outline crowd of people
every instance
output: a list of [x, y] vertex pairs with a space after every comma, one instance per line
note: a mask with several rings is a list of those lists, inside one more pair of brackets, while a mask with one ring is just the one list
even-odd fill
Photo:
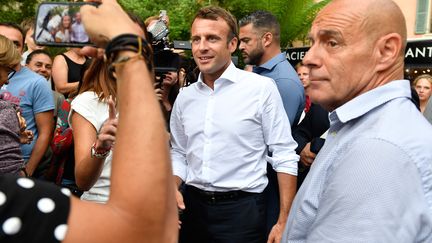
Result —
[[[403, 79], [404, 52], [407, 34], [403, 14], [393, 0], [333, 0], [317, 14], [309, 34], [311, 47], [301, 63], [294, 67], [289, 64], [280, 45], [280, 23], [272, 13], [260, 10], [249, 14], [238, 21], [228, 10], [214, 6], [202, 7], [191, 22], [192, 55], [196, 68], [190, 75], [185, 71], [191, 69], [180, 63], [178, 70], [155, 75], [151, 42], [147, 30], [158, 17], [151, 17], [145, 22], [123, 10], [116, 0], [103, 0], [99, 6], [86, 5], [72, 15], [64, 14], [52, 38], [72, 41], [77, 22], [97, 47], [71, 48], [52, 59], [45, 47], [34, 44], [34, 21], [25, 21], [22, 26], [12, 23], [0, 23], [0, 242], [175, 242], [185, 243], [220, 242], [269, 242], [432, 242], [432, 127], [426, 118], [432, 111], [432, 76], [422, 75], [411, 81]], [[235, 66], [230, 56], [238, 49], [246, 65], [244, 70]]]

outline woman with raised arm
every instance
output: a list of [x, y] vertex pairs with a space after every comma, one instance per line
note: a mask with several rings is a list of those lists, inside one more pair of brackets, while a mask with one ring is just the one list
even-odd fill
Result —
[[165, 131], [163, 118], [153, 88], [151, 61], [147, 44], [143, 37], [144, 33], [135, 26], [115, 0], [105, 0], [98, 8], [91, 6], [84, 6], [81, 10], [85, 27], [91, 38], [100, 47], [108, 42], [107, 51], [108, 60], [114, 68], [117, 81], [119, 120], [113, 157], [110, 200], [105, 204], [100, 204], [85, 202], [73, 197], [69, 199], [67, 190], [61, 190], [49, 184], [41, 183], [25, 178], [0, 177], [0, 223], [5, 234], [0, 234], [0, 242], [61, 242], [65, 243], [80, 242], [104, 243], [115, 242], [159, 242], [177, 242], [178, 221], [171, 167], [169, 160], [167, 135]]

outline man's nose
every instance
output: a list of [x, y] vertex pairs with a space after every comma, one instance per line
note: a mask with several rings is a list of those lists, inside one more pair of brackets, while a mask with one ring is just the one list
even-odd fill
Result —
[[239, 48], [239, 50], [243, 51], [245, 49], [244, 46], [244, 42], [240, 41]]
[[199, 42], [199, 46], [198, 46], [200, 51], [204, 51], [208, 49], [208, 44], [206, 40], [203, 40]]
[[308, 66], [310, 68], [319, 67], [321, 64], [321, 60], [319, 47], [316, 45], [312, 45], [308, 51], [307, 52], [302, 61], [304, 65]]

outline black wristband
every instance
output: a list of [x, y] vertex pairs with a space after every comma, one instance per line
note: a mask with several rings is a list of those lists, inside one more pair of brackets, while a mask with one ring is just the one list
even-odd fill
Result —
[[112, 39], [108, 44], [105, 51], [105, 54], [108, 61], [110, 63], [114, 62], [117, 58], [119, 52], [124, 51], [132, 51], [143, 56], [146, 62], [149, 69], [153, 69], [153, 53], [151, 48], [148, 42], [143, 38], [139, 36], [131, 34], [122, 34]]
[[112, 39], [108, 44], [105, 51], [106, 60], [107, 60], [109, 64], [108, 71], [110, 78], [116, 79], [115, 72], [115, 64], [120, 62], [116, 59], [118, 59], [118, 54], [122, 51], [130, 51], [134, 52], [143, 57], [141, 58], [145, 61], [150, 72], [152, 72], [153, 68], [153, 53], [151, 47], [147, 41], [143, 38], [139, 36], [131, 34], [122, 34]]

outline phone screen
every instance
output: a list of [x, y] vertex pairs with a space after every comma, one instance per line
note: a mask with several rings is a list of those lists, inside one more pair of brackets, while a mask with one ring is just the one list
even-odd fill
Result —
[[39, 5], [36, 19], [34, 37], [35, 41], [38, 45], [53, 46], [73, 46], [77, 47], [84, 46], [93, 45], [85, 31], [84, 26], [81, 19], [80, 8], [83, 4], [94, 4], [96, 3], [73, 2], [54, 3], [46, 2]]

